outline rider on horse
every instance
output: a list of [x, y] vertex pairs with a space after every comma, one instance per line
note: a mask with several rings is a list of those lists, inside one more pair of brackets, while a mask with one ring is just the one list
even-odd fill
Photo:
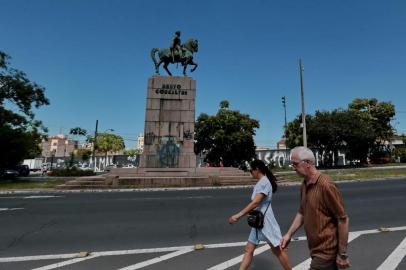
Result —
[[172, 57], [173, 64], [175, 61], [175, 55], [177, 54], [179, 57], [180, 59], [182, 56], [182, 51], [181, 40], [180, 38], [181, 32], [176, 30], [175, 35], [172, 40], [171, 46], [170, 46]]

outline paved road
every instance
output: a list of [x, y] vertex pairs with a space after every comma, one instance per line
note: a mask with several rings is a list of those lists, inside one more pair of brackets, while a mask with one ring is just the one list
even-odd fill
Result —
[[[0, 195], [0, 223], [3, 228], [0, 232], [0, 269], [57, 269], [118, 269], [131, 265], [133, 269], [210, 269], [236, 269], [249, 229], [244, 221], [234, 226], [227, 225], [228, 216], [239, 210], [248, 200], [251, 190], [246, 188], [231, 189], [143, 192], [101, 193], [65, 193], [45, 194], [50, 197], [42, 197], [34, 194]], [[353, 269], [376, 269], [392, 254], [401, 260], [397, 268], [381, 268], [386, 270], [395, 269], [406, 269], [402, 241], [406, 236], [406, 204], [406, 180], [376, 181], [340, 184], [347, 210], [351, 219], [351, 231], [354, 239], [350, 249], [353, 259]], [[285, 232], [298, 207], [298, 186], [293, 187], [281, 187], [274, 197], [274, 210], [281, 227]], [[306, 242], [302, 239], [293, 243], [289, 251], [296, 270], [303, 269], [303, 263], [307, 257]], [[265, 269], [276, 263], [264, 246], [262, 254], [256, 255], [254, 269]], [[379, 233], [374, 229], [388, 227], [395, 228], [393, 232]], [[84, 258], [76, 258], [78, 251], [89, 251], [91, 255]], [[193, 246], [200, 243], [205, 244], [206, 249], [194, 251]], [[21, 256], [40, 256], [25, 258]], [[50, 254], [55, 257], [43, 257]], [[297, 236], [304, 235], [300, 231]]]

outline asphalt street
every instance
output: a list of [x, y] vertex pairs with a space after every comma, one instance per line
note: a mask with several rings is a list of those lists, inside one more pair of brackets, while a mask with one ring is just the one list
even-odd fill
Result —
[[[131, 260], [141, 262], [155, 257], [159, 254], [168, 256], [173, 250], [158, 249], [168, 247], [192, 246], [196, 244], [214, 244], [246, 242], [249, 229], [243, 218], [238, 224], [231, 226], [227, 223], [228, 217], [238, 211], [249, 202], [252, 188], [232, 188], [230, 189], [212, 189], [172, 191], [101, 192], [30, 194], [18, 194], [0, 195], [0, 258], [41, 255], [76, 253], [82, 251], [97, 252], [144, 249], [155, 249], [156, 254], [144, 253], [115, 260], [132, 264]], [[378, 229], [382, 227], [399, 227], [406, 226], [406, 179], [402, 180], [366, 181], [339, 184], [350, 219], [350, 232]], [[274, 196], [272, 207], [283, 232], [287, 230], [298, 208], [299, 194], [299, 186], [281, 187]], [[242, 254], [242, 246], [236, 245], [219, 252], [214, 249], [205, 249], [196, 259], [191, 252], [182, 256], [182, 263], [195, 260], [203, 264], [195, 269], [210, 269], [210, 260], [226, 261], [231, 258]], [[355, 252], [365, 252], [365, 248], [390, 249], [406, 236], [406, 231], [394, 232], [384, 239], [379, 238], [378, 234], [370, 236], [367, 240], [361, 241], [365, 235], [361, 235], [354, 240]], [[308, 257], [305, 241], [299, 241], [292, 248], [292, 258], [299, 263]], [[0, 259], [0, 269], [28, 269], [32, 269], [38, 261], [31, 263], [29, 268], [26, 263], [20, 268], [15, 264], [2, 264]], [[171, 267], [167, 265], [162, 269], [189, 269], [178, 266]], [[263, 254], [258, 255], [257, 265], [261, 265]], [[98, 264], [103, 265], [107, 257], [100, 257]], [[54, 263], [62, 260], [54, 259], [46, 263]], [[81, 265], [81, 269], [95, 269]], [[117, 269], [123, 266], [115, 266], [107, 269]], [[299, 231], [297, 236], [302, 236], [304, 231]], [[145, 268], [154, 269], [152, 265]], [[176, 258], [170, 262], [176, 262]]]

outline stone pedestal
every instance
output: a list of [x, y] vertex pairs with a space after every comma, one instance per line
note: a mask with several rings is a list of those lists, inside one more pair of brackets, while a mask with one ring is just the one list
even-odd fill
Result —
[[219, 186], [232, 185], [252, 185], [256, 182], [250, 175], [236, 168], [196, 168], [196, 157], [194, 153], [194, 137], [196, 82], [190, 77], [169, 77], [157, 76], [149, 78], [148, 82], [144, 136], [144, 150], [141, 156], [139, 168], [121, 168], [113, 169], [107, 174], [89, 177], [82, 177], [67, 182], [57, 188], [62, 189], [141, 188], [172, 187]]
[[140, 168], [196, 168], [196, 157], [194, 151], [194, 140], [193, 136], [194, 132], [196, 84], [195, 80], [189, 77], [175, 77], [155, 76], [148, 79], [147, 97], [145, 118], [144, 139], [144, 150], [140, 162]]

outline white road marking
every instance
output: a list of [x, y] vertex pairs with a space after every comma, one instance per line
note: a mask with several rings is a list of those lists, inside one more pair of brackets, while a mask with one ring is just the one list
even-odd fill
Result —
[[[292, 269], [294, 270], [308, 270], [310, 267], [311, 262], [311, 258], [309, 258], [307, 259], [301, 263], [297, 265]], [[364, 233], [360, 232], [355, 232], [351, 233], [350, 231], [349, 235], [348, 242], [350, 242], [358, 237]]]
[[[223, 270], [235, 265], [241, 263], [242, 260], [244, 255], [241, 255], [234, 258], [220, 264], [214, 266], [206, 270]], [[263, 246], [255, 249], [254, 254], [254, 256], [258, 255], [270, 249], [270, 246], [267, 244]]]
[[156, 201], [166, 200], [164, 201], [173, 200], [179, 200], [198, 199], [210, 199], [214, 197], [212, 196], [191, 196], [185, 197], [179, 196], [177, 197], [172, 197], [168, 198], [164, 197], [152, 197], [134, 198], [129, 198], [119, 199], [117, 200], [124, 201], [144, 201], [146, 200]]
[[402, 260], [406, 255], [406, 238], [403, 239], [403, 240], [396, 248], [386, 259], [377, 269], [378, 270], [395, 270]]
[[245, 246], [247, 242], [236, 242], [232, 243], [228, 243], [214, 244], [209, 244], [203, 246], [206, 248], [217, 248], [232, 247]]
[[69, 259], [74, 258], [79, 256], [79, 254], [77, 253], [71, 253], [73, 254], [68, 254], [48, 255], [28, 256], [12, 257], [4, 258], [0, 258], [0, 263], [9, 262], [15, 262], [30, 261], [43, 260], [62, 259]]
[[144, 267], [167, 260], [193, 251], [195, 250], [193, 249], [187, 248], [189, 249], [184, 249], [180, 250], [161, 256], [148, 260], [132, 265], [119, 269], [117, 270], [132, 270], [139, 269], [143, 267]]
[[0, 197], [0, 199], [37, 199], [50, 198], [54, 198], [65, 197], [61, 195], [31, 195], [29, 196], [12, 196]]
[[[170, 252], [182, 250], [193, 250], [195, 246], [180, 246], [176, 247], [169, 247], [157, 248], [143, 249], [125, 250], [111, 251], [91, 252], [90, 255], [95, 257], [104, 256], [123, 255], [136, 254], [153, 253], [166, 252]], [[79, 253], [73, 253], [69, 254], [42, 255], [32, 256], [6, 257], [0, 258], [0, 263], [7, 262], [36, 261], [34, 260], [62, 259], [82, 259], [84, 258], [78, 258]], [[234, 242], [232, 243], [204, 244], [205, 248], [217, 248], [232, 247], [245, 246], [247, 242]], [[378, 229], [372, 229], [374, 230], [369, 230], [350, 232], [349, 237], [349, 242], [364, 234], [387, 233], [381, 231]], [[389, 231], [401, 231], [406, 230], [406, 225], [401, 227], [396, 227], [388, 228]], [[301, 241], [306, 240], [306, 236], [302, 236], [293, 239], [292, 241]], [[296, 270], [302, 268], [293, 268]], [[256, 249], [260, 251], [260, 248]]]
[[18, 210], [22, 210], [25, 208], [0, 208], [0, 211], [13, 211]]
[[38, 199], [51, 198], [55, 198], [62, 197], [64, 196], [52, 195], [33, 195], [29, 196], [22, 197], [25, 199]]
[[30, 270], [49, 270], [76, 263], [91, 259], [98, 257], [97, 255], [89, 255], [89, 256], [81, 258], [77, 258], [61, 262], [52, 264], [51, 265], [43, 266], [38, 268], [32, 269]]
[[[148, 249], [141, 249], [127, 250], [109, 251], [95, 252], [91, 252], [91, 255], [100, 256], [106, 256], [125, 255], [136, 254], [155, 253], [166, 252], [177, 251], [181, 249], [193, 249], [195, 246], [179, 246], [177, 247], [154, 248]], [[31, 261], [41, 260], [58, 259], [71, 259], [79, 257], [79, 253], [69, 253], [71, 254], [48, 255], [26, 256], [16, 257], [0, 258], [0, 263], [5, 262], [10, 262]]]
[[188, 249], [194, 249], [194, 246], [179, 246], [177, 247], [169, 247], [161, 248], [141, 249], [128, 250], [114, 251], [92, 252], [92, 254], [98, 255], [101, 256], [106, 256], [125, 255], [136, 254], [155, 253], [166, 252], [170, 252]]

